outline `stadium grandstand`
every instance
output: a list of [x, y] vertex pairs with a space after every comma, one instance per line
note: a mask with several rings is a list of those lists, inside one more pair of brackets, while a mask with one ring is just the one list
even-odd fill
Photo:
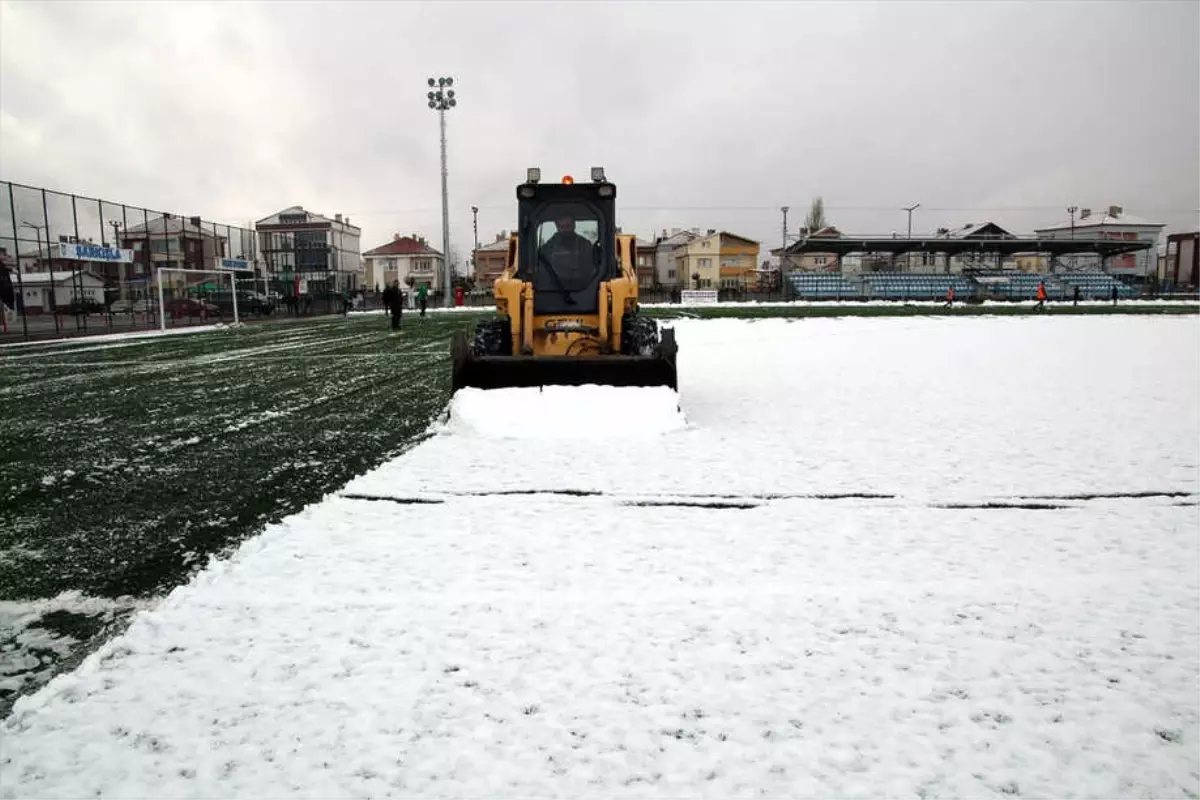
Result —
[[1075, 286], [1080, 287], [1080, 300], [1108, 300], [1115, 285], [1119, 298], [1134, 298], [1140, 296], [1137, 289], [1108, 274], [1095, 272], [1050, 274], [1027, 273], [1015, 270], [993, 270], [989, 271], [967, 271], [960, 274], [930, 273], [897, 273], [883, 272], [852, 276], [833, 273], [790, 273], [787, 278], [794, 297], [803, 300], [947, 300], [949, 289], [953, 288], [955, 300], [1008, 300], [1015, 301], [1036, 300], [1039, 283], [1045, 285], [1047, 300], [1073, 300]]

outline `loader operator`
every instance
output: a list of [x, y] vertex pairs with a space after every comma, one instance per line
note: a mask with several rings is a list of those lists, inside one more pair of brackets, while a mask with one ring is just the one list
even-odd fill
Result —
[[590, 240], [575, 232], [575, 220], [567, 215], [555, 220], [556, 232], [539, 249], [539, 262], [547, 269], [549, 281], [544, 288], [562, 291], [569, 298], [568, 291], [578, 291], [586, 287], [595, 269], [594, 254], [595, 246]]

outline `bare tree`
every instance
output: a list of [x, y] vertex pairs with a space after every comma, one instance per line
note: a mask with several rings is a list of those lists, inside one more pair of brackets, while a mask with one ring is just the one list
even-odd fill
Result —
[[813, 200], [809, 211], [805, 219], [804, 226], [811, 236], [829, 225], [828, 221], [825, 215], [824, 206], [822, 197], [818, 196]]

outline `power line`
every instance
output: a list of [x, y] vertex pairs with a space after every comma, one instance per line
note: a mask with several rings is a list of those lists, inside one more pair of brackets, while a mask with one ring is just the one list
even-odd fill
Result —
[[[753, 211], [778, 213], [778, 206], [740, 205], [673, 206], [663, 205], [621, 205], [620, 211]], [[922, 206], [923, 210], [930, 212], [1047, 212], [1062, 211], [1063, 205], [1047, 206]], [[414, 208], [347, 212], [347, 216], [368, 216], [440, 213], [438, 207]], [[901, 212], [906, 210], [897, 204], [885, 206], [825, 206], [826, 211], [846, 212], [853, 211], [876, 212]], [[1200, 213], [1194, 208], [1136, 208], [1137, 213], [1148, 214], [1167, 214]], [[480, 210], [490, 210], [513, 211], [516, 204], [494, 205], [473, 204]]]

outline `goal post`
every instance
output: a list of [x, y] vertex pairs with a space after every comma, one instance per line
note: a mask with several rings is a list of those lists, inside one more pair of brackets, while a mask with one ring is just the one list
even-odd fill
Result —
[[235, 324], [239, 322], [239, 315], [237, 298], [236, 271], [231, 269], [214, 269], [208, 270], [171, 267], [155, 267], [155, 276], [157, 287], [158, 304], [160, 323], [160, 330], [166, 330], [166, 322], [163, 281], [163, 273], [173, 273], [201, 275], [220, 275], [228, 278], [232, 299], [233, 320]]

